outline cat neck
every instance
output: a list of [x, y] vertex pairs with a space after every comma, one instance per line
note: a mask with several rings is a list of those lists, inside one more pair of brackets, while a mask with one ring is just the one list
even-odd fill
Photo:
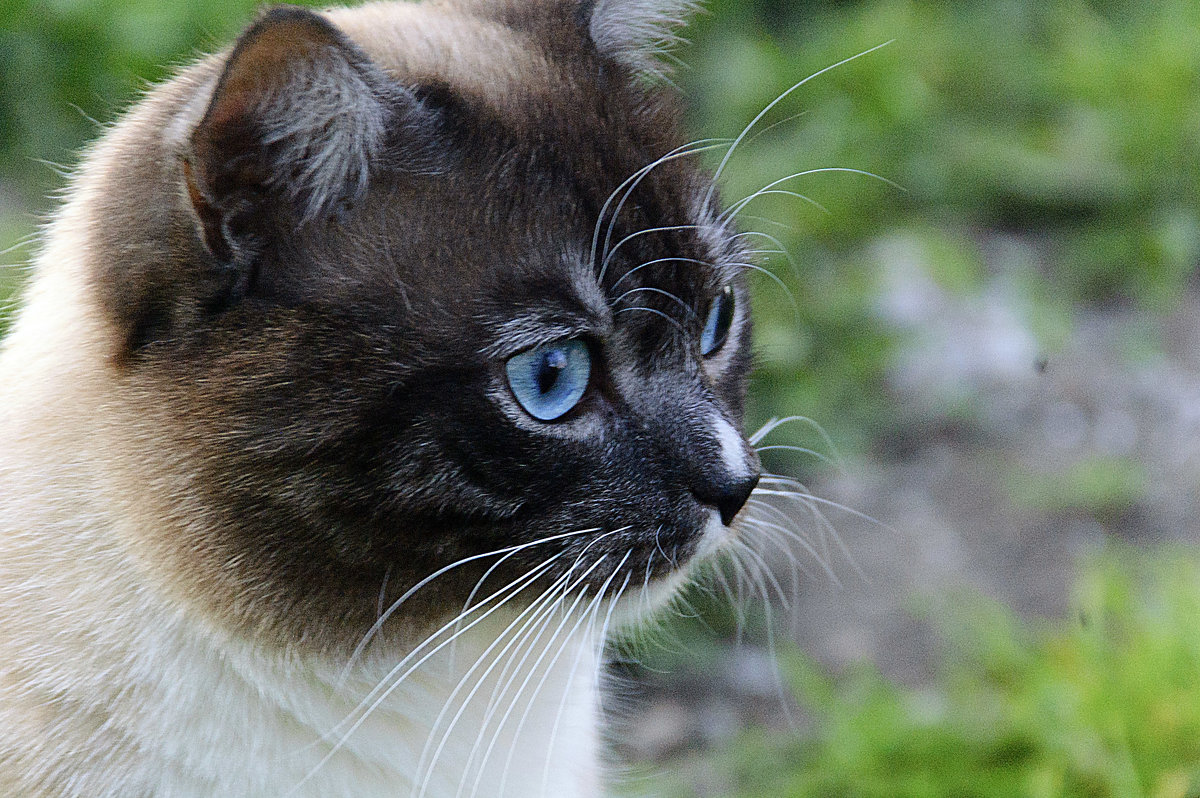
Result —
[[[472, 796], [553, 796], [581, 798], [598, 794], [597, 690], [600, 662], [596, 638], [579, 632], [581, 617], [559, 612], [543, 620], [516, 612], [469, 627], [442, 649], [439, 642], [398, 657], [375, 656], [352, 666], [268, 656], [247, 647], [227, 645], [195, 652], [198, 641], [187, 635], [171, 635], [175, 662], [186, 663], [190, 673], [178, 675], [185, 688], [174, 688], [147, 739], [158, 740], [162, 759], [171, 759], [175, 749], [205, 752], [154, 770], [169, 781], [159, 791], [171, 795], [389, 796], [444, 798]], [[212, 743], [196, 747], [196, 738], [208, 738]], [[530, 619], [542, 626], [531, 633]], [[186, 742], [174, 729], [186, 729]]]

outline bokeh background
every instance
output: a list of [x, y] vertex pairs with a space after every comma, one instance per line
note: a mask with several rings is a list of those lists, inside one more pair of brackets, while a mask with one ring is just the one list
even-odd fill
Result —
[[[730, 604], [713, 580], [654, 640], [633, 639], [614, 649], [623, 697], [616, 746], [633, 794], [728, 796], [1044, 796], [1194, 798], [1200, 795], [1200, 290], [1200, 9], [1195, 0], [712, 0], [690, 28], [675, 80], [689, 97], [694, 137], [732, 137], [787, 88], [854, 55], [891, 43], [812, 78], [769, 112], [731, 162], [722, 184], [730, 203], [794, 172], [820, 170], [777, 186], [787, 191], [757, 198], [738, 218], [765, 250], [755, 282], [760, 363], [753, 386], [751, 427], [797, 415], [761, 440], [768, 469], [807, 484], [824, 521], [794, 502], [775, 520], [805, 541], [764, 551], [773, 601]], [[184, 4], [141, 0], [4, 0], [0, 5], [0, 251], [0, 307], [18, 292], [39, 219], [50, 210], [80, 149], [151, 81], [236, 34], [257, 5], [247, 0]]]

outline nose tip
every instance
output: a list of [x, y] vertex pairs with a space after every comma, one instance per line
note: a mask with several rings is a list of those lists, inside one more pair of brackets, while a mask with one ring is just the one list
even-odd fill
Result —
[[738, 513], [743, 508], [759, 481], [761, 474], [754, 472], [742, 477], [731, 479], [720, 484], [715, 484], [702, 491], [692, 490], [698, 500], [717, 509], [725, 526], [730, 526]]

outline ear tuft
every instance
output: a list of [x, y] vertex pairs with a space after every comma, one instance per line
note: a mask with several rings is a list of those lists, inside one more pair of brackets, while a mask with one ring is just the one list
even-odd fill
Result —
[[599, 50], [641, 73], [659, 77], [670, 70], [660, 57], [681, 40], [678, 32], [701, 7], [699, 0], [595, 0], [589, 25], [590, 35]]
[[230, 55], [206, 113], [192, 134], [189, 181], [193, 202], [208, 203], [206, 208], [196, 207], [202, 218], [216, 214], [245, 196], [257, 194], [283, 196], [293, 204], [301, 223], [315, 220], [343, 202], [351, 201], [365, 190], [373, 164], [381, 154], [404, 91], [389, 81], [337, 28], [316, 13], [293, 6], [271, 9], [245, 32]]

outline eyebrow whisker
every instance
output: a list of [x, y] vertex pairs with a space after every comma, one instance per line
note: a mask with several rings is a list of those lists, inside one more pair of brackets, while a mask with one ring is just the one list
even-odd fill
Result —
[[643, 286], [627, 290], [612, 301], [610, 305], [614, 307], [627, 297], [638, 292], [650, 292], [667, 297], [684, 309], [692, 318], [698, 318], [698, 315], [694, 309], [683, 300], [671, 292], [651, 286]]
[[[711, 138], [695, 141], [676, 148], [635, 172], [616, 187], [606, 200], [598, 214], [588, 260], [589, 264], [595, 264], [600, 245], [600, 230], [612, 202], [622, 190], [628, 189], [613, 213], [604, 241], [603, 251], [607, 252], [615, 221], [628, 197], [646, 175], [667, 161], [719, 148], [728, 144], [728, 139]], [[600, 279], [604, 278], [602, 268]]]
[[773, 109], [794, 92], [811, 81], [822, 75], [876, 51], [891, 44], [889, 40], [815, 72], [788, 88], [760, 111], [733, 141], [715, 172], [703, 203], [705, 207], [709, 206], [715, 193], [717, 184], [732, 157], [755, 126]]
[[648, 228], [631, 233], [626, 236], [608, 251], [602, 262], [599, 278], [601, 282], [612, 259], [621, 247], [633, 239], [653, 233], [699, 229], [701, 225], [694, 223], [689, 224], [672, 225]]
[[652, 313], [666, 320], [678, 329], [682, 334], [686, 336], [687, 332], [679, 322], [666, 314], [653, 308], [642, 306], [638, 306], [617, 310], [614, 315], [619, 315], [623, 313], [641, 311]]
[[668, 262], [677, 262], [711, 267], [715, 268], [715, 264], [709, 261], [694, 258], [678, 257], [662, 257], [642, 263], [625, 273], [613, 283], [612, 290], [615, 290], [622, 282], [633, 274], [642, 269], [650, 266]]

